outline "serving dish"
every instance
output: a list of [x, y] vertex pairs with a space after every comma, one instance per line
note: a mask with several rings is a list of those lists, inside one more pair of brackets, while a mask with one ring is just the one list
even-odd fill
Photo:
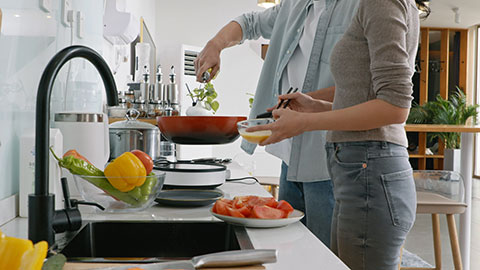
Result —
[[294, 209], [294, 211], [290, 214], [288, 218], [274, 219], [245, 218], [234, 217], [217, 214], [210, 210], [213, 216], [226, 222], [231, 224], [238, 225], [255, 228], [269, 228], [282, 227], [296, 222], [300, 220], [304, 217], [304, 212]]

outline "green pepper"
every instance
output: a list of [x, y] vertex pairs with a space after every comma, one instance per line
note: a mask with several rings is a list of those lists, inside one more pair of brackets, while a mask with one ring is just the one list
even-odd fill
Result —
[[67, 169], [73, 174], [79, 175], [94, 176], [104, 176], [104, 174], [101, 170], [90, 164], [84, 160], [77, 158], [73, 156], [67, 156], [63, 158], [59, 158], [54, 152], [52, 148], [50, 148], [51, 152], [54, 156], [55, 158], [58, 162], [60, 167]]
[[139, 199], [142, 195], [141, 189], [140, 187], [136, 187], [130, 191], [126, 192], [130, 195], [136, 199], [139, 200]]
[[142, 196], [143, 195], [147, 195], [151, 194], [153, 189], [156, 185], [157, 181], [157, 178], [155, 177], [147, 177], [144, 184], [140, 187]]

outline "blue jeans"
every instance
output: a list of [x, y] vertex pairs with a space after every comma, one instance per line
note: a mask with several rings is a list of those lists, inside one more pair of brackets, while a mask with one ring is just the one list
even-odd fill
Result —
[[347, 142], [345, 143], [327, 143], [326, 147], [329, 172], [334, 185], [335, 205], [332, 223], [332, 242], [331, 249], [349, 267], [354, 270], [396, 270], [398, 266], [400, 250], [410, 229], [414, 223], [416, 211], [416, 191], [407, 151], [405, 147], [387, 142]]
[[332, 185], [332, 181], [330, 180], [311, 182], [298, 182], [288, 181], [287, 178], [288, 165], [282, 162], [280, 179], [279, 194], [279, 200], [285, 200], [290, 203], [292, 207], [305, 213], [305, 217], [301, 220], [312, 233], [328, 247], [330, 247], [330, 239], [332, 215], [334, 205], [334, 201]]

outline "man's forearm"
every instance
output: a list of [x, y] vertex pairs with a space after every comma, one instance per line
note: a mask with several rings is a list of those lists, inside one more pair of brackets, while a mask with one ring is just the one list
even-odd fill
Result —
[[240, 25], [236, 22], [235, 21], [231, 21], [231, 22], [224, 26], [208, 43], [212, 42], [221, 50], [239, 44], [242, 39], [243, 35], [242, 29]]
[[331, 87], [321, 89], [311, 92], [310, 92], [306, 94], [312, 97], [312, 98], [326, 101], [333, 102], [335, 90], [335, 86], [331, 86]]

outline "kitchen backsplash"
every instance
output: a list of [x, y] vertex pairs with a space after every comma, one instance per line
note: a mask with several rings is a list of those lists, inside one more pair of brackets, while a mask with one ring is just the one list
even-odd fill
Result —
[[[38, 83], [44, 68], [52, 56], [61, 49], [71, 44], [83, 44], [101, 51], [103, 42], [102, 30], [103, 1], [93, 0], [72, 1], [72, 8], [77, 11], [82, 11], [85, 15], [83, 39], [75, 35], [72, 41], [71, 28], [60, 23], [60, 1], [52, 0], [52, 12], [46, 12], [40, 8], [38, 0], [0, 0], [0, 6], [3, 15], [0, 36], [0, 92], [1, 101], [0, 110], [0, 200], [18, 192], [19, 186], [19, 163], [20, 137], [29, 130], [34, 130], [35, 105]], [[69, 93], [65, 102], [64, 88], [66, 83], [68, 64], [63, 68], [58, 77], [52, 96], [52, 111], [57, 111], [65, 109], [71, 110], [89, 110], [100, 111], [102, 106], [102, 91], [98, 76], [90, 76], [94, 71], [92, 66], [84, 64], [83, 60], [74, 60], [71, 66], [71, 74], [68, 79]], [[41, 24], [48, 24], [49, 28], [43, 27], [44, 32], [35, 32], [30, 30]], [[81, 99], [77, 93], [85, 94], [85, 98]]]

